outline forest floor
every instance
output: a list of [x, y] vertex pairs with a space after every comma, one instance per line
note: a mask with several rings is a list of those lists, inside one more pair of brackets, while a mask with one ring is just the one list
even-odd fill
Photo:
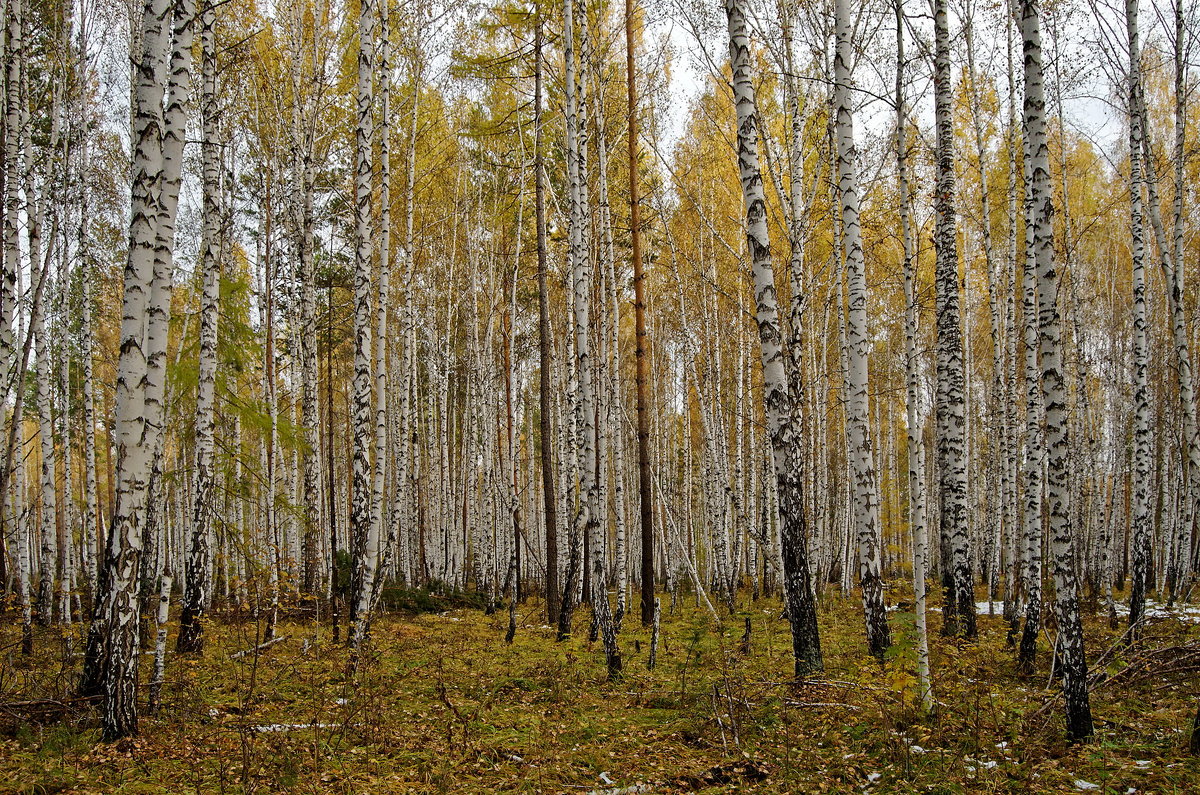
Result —
[[[347, 649], [330, 642], [328, 626], [280, 620], [281, 643], [234, 660], [230, 654], [257, 645], [262, 625], [219, 617], [209, 625], [207, 654], [199, 659], [169, 656], [160, 713], [142, 717], [140, 738], [113, 744], [99, 743], [94, 712], [12, 703], [66, 698], [78, 671], [79, 627], [70, 645], [56, 629], [39, 632], [35, 657], [21, 657], [12, 621], [0, 628], [0, 792], [208, 793], [577, 792], [686, 792], [1025, 792], [1200, 793], [1200, 761], [1186, 752], [1197, 695], [1200, 627], [1171, 617], [1153, 620], [1142, 649], [1105, 653], [1121, 633], [1088, 621], [1088, 659], [1102, 658], [1091, 700], [1098, 730], [1092, 743], [1068, 746], [1044, 647], [1037, 677], [1018, 678], [1001, 616], [980, 616], [980, 640], [972, 645], [931, 636], [937, 710], [927, 719], [913, 711], [912, 613], [891, 612], [896, 654], [882, 665], [865, 654], [858, 601], [830, 596], [823, 601], [820, 617], [826, 669], [820, 678], [798, 683], [791, 680], [790, 637], [776, 600], [743, 601], [720, 629], [689, 601], [671, 613], [665, 604], [658, 666], [648, 671], [649, 634], [631, 616], [620, 635], [626, 674], [619, 683], [606, 683], [602, 648], [587, 641], [588, 615], [578, 611], [576, 639], [557, 644], [535, 600], [521, 605], [515, 643], [504, 643], [507, 615], [460, 608], [443, 614], [384, 615], [375, 622], [372, 644], [353, 675], [347, 675]], [[747, 617], [752, 627], [748, 653], [740, 645]]]

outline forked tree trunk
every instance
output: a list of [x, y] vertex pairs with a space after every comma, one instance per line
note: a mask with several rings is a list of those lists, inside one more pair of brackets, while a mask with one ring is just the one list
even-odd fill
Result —
[[[137, 583], [146, 511], [146, 488], [161, 422], [161, 380], [167, 320], [169, 316], [171, 250], [183, 140], [184, 111], [190, 92], [194, 5], [188, 0], [172, 5], [165, 0], [147, 2], [142, 21], [142, 51], [135, 87], [134, 153], [129, 244], [125, 273], [116, 392], [116, 469], [113, 518], [86, 652], [81, 689], [85, 695], [103, 694], [102, 736], [111, 740], [137, 733], [136, 701], [138, 648]], [[163, 112], [164, 88], [168, 86], [166, 58], [173, 26], [175, 41], [170, 64], [170, 94], [168, 108]]]

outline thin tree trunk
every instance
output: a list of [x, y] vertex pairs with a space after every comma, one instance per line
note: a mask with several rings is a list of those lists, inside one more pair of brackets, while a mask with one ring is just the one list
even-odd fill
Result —
[[919, 369], [916, 344], [918, 313], [915, 286], [915, 246], [911, 218], [908, 173], [907, 107], [904, 95], [904, 71], [905, 67], [904, 24], [902, 0], [895, 3], [897, 52], [896, 95], [897, 119], [896, 143], [900, 218], [902, 231], [905, 308], [905, 336], [907, 451], [910, 520], [912, 537], [914, 605], [917, 640], [917, 670], [919, 697], [922, 710], [928, 714], [933, 706], [926, 615], [926, 576], [928, 549], [925, 497], [921, 474], [922, 445], [919, 412]]
[[185, 582], [177, 652], [202, 654], [204, 645], [202, 618], [210, 589], [208, 564], [210, 528], [214, 484], [213, 459], [215, 435], [215, 388], [217, 357], [218, 308], [222, 262], [220, 241], [221, 197], [219, 153], [217, 147], [215, 35], [215, 10], [207, 2], [201, 17], [201, 107], [203, 138], [201, 145], [203, 195], [203, 221], [200, 261], [204, 277], [200, 311], [198, 387], [196, 410], [195, 472], [193, 487], [193, 508], [189, 549], [185, 569]]
[[540, 8], [535, 34], [534, 163], [539, 305], [539, 340], [540, 374], [539, 378], [540, 446], [545, 528], [546, 606], [548, 624], [558, 625], [560, 606], [557, 493], [555, 489], [551, 390], [552, 386], [552, 357], [548, 281], [549, 256], [547, 247], [545, 170], [543, 148], [542, 102], [544, 73], [542, 22]]
[[635, 378], [640, 544], [640, 606], [641, 622], [644, 627], [653, 624], [657, 613], [657, 601], [654, 596], [655, 588], [653, 511], [650, 460], [650, 411], [648, 391], [649, 342], [647, 328], [644, 266], [642, 256], [638, 129], [639, 111], [635, 64], [634, 14], [634, 0], [625, 0], [626, 67], [628, 122], [627, 142], [629, 166], [630, 251], [633, 273], [635, 328]]
[[352, 595], [348, 643], [355, 648], [366, 638], [368, 616], [375, 571], [374, 551], [377, 547], [377, 526], [372, 518], [371, 503], [372, 378], [371, 365], [371, 264], [372, 242], [371, 220], [373, 61], [376, 12], [372, 0], [362, 0], [358, 23], [358, 36], [355, 151], [355, 192], [354, 329], [355, 335], [353, 392], [354, 396], [351, 507], [351, 544], [353, 560]]

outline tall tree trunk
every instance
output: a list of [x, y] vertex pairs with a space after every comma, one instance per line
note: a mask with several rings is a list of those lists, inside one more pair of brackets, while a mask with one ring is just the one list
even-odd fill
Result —
[[[190, 542], [185, 568], [185, 582], [177, 652], [202, 654], [204, 645], [202, 618], [209, 596], [210, 519], [214, 511], [212, 502], [214, 485], [213, 459], [215, 436], [215, 385], [217, 364], [218, 308], [222, 267], [220, 166], [217, 137], [215, 10], [207, 1], [201, 16], [201, 93], [202, 139], [201, 146], [203, 211], [200, 261], [204, 279], [200, 310], [198, 386], [196, 413], [195, 468]], [[164, 581], [169, 581], [169, 575], [163, 575]]]
[[[391, 77], [391, 48], [388, 3], [384, 0], [379, 5], [380, 41], [380, 95], [381, 99], [380, 136], [380, 221], [378, 242], [379, 262], [374, 356], [375, 406], [374, 467], [371, 488], [371, 531], [374, 547], [370, 552], [375, 568], [368, 609], [378, 600], [381, 583], [387, 567], [380, 565], [381, 532], [385, 524], [384, 494], [387, 456], [388, 382], [388, 316], [390, 273], [391, 218], [390, 161], [391, 137], [390, 107]], [[386, 549], [391, 550], [395, 533], [390, 531]]]
[[801, 444], [793, 411], [793, 395], [786, 372], [766, 216], [765, 196], [757, 151], [759, 124], [752, 77], [748, 27], [742, 0], [725, 0], [734, 100], [737, 118], [738, 162], [746, 215], [746, 235], [753, 273], [763, 377], [764, 402], [776, 476], [780, 516], [786, 604], [791, 625], [796, 676], [803, 676], [823, 669], [816, 615], [816, 606], [811, 587], [800, 468]]
[[1043, 426], [1044, 410], [1038, 349], [1037, 284], [1035, 252], [1030, 143], [1028, 133], [1024, 137], [1024, 251], [1022, 286], [1022, 312], [1024, 379], [1026, 394], [1026, 419], [1024, 477], [1025, 486], [1022, 522], [1025, 615], [1018, 651], [1018, 668], [1026, 675], [1033, 674], [1039, 636], [1042, 630], [1043, 528], [1043, 501], [1046, 454]]
[[940, 532], [943, 548], [949, 552], [949, 561], [943, 561], [945, 590], [943, 613], [945, 633], [975, 639], [976, 631], [967, 500], [967, 463], [965, 455], [965, 381], [962, 340], [962, 320], [959, 302], [958, 259], [954, 193], [955, 187], [949, 28], [946, 0], [934, 0], [935, 55], [934, 71], [936, 145], [935, 235], [936, 263], [937, 369], [936, 411], [937, 465], [940, 484]]
[[1129, 624], [1136, 634], [1144, 614], [1151, 540], [1153, 532], [1149, 489], [1150, 485], [1151, 441], [1147, 371], [1148, 350], [1146, 322], [1144, 218], [1143, 213], [1143, 117], [1140, 112], [1141, 92], [1141, 58], [1139, 40], [1137, 0], [1126, 0], [1126, 23], [1129, 51], [1128, 92], [1130, 163], [1131, 249], [1132, 281], [1134, 383], [1133, 387], [1134, 437], [1133, 463], [1132, 580], [1130, 598]]
[[897, 53], [896, 96], [897, 120], [896, 143], [899, 203], [903, 250], [903, 277], [906, 312], [905, 317], [905, 361], [908, 481], [909, 485], [909, 510], [912, 538], [914, 604], [917, 639], [917, 667], [919, 698], [922, 710], [928, 713], [933, 707], [926, 615], [928, 538], [925, 498], [921, 473], [921, 463], [923, 446], [919, 413], [920, 377], [916, 340], [918, 321], [918, 308], [915, 286], [915, 245], [911, 219], [908, 168], [907, 107], [904, 95], [904, 78], [905, 62], [903, 0], [895, 0]]
[[[590, 327], [592, 297], [592, 277], [589, 254], [590, 248], [587, 170], [587, 123], [581, 111], [587, 104], [577, 87], [575, 112], [576, 136], [575, 192], [571, 215], [573, 289], [575, 294], [574, 329], [579, 387], [578, 413], [581, 433], [578, 450], [580, 462], [580, 508], [577, 521], [581, 535], [589, 544], [587, 564], [591, 573], [593, 617], [603, 642], [609, 680], [621, 677], [622, 663], [607, 593], [605, 529], [600, 524], [599, 488], [596, 452], [597, 438], [593, 356], [591, 348]], [[590, 45], [586, 6], [579, 20], [582, 69], [573, 71], [568, 79], [577, 79], [588, 70]], [[570, 25], [574, 0], [567, 0], [567, 17], [565, 24]]]
[[1189, 93], [1186, 37], [1191, 34], [1185, 29], [1186, 0], [1174, 0], [1174, 137], [1173, 158], [1175, 182], [1173, 205], [1172, 267], [1167, 277], [1168, 306], [1171, 313], [1172, 333], [1178, 368], [1177, 377], [1181, 407], [1184, 417], [1184, 441], [1186, 461], [1184, 509], [1181, 514], [1177, 542], [1179, 550], [1176, 564], [1168, 580], [1169, 596], [1174, 600], [1191, 570], [1195, 525], [1200, 516], [1200, 424], [1197, 420], [1197, 409], [1190, 350], [1183, 305], [1184, 249], [1184, 208], [1186, 151], [1187, 100]]
[[354, 397], [351, 508], [351, 542], [353, 561], [352, 596], [348, 642], [356, 648], [365, 638], [375, 567], [374, 553], [377, 547], [377, 526], [373, 520], [371, 508], [372, 371], [371, 364], [371, 275], [372, 233], [371, 229], [372, 135], [375, 9], [371, 0], [362, 0], [358, 23], [358, 36], [355, 151], [355, 191], [354, 328], [355, 336], [353, 393]]
[[[292, 80], [295, 99], [292, 108], [292, 141], [297, 150], [294, 163], [299, 189], [296, 195], [296, 246], [299, 263], [299, 338], [301, 397], [301, 422], [304, 445], [301, 452], [303, 472], [302, 552], [303, 564], [302, 593], [315, 595], [318, 590], [321, 537], [319, 531], [321, 508], [318, 379], [316, 312], [316, 282], [313, 251], [315, 172], [314, 163], [314, 110], [312, 100], [303, 94], [299, 65], [301, 53], [292, 54]], [[303, 29], [303, 14], [297, 13], [297, 30]], [[317, 46], [315, 30], [312, 47]]]
[[[1045, 130], [1040, 11], [1036, 0], [1022, 0], [1021, 13], [1025, 71], [1025, 125], [1030, 157], [1032, 218], [1038, 287], [1038, 319], [1043, 397], [1045, 401], [1047, 457], [1047, 489], [1056, 614], [1059, 626], [1059, 661], [1066, 707], [1067, 737], [1073, 741], [1085, 740], [1093, 734], [1087, 687], [1087, 670], [1076, 580], [1074, 540], [1070, 523], [1068, 469], [1069, 442], [1066, 397], [1062, 360], [1061, 320], [1057, 302], [1061, 280], [1054, 258], [1052, 218], [1053, 198], [1049, 177], [1049, 161]], [[1128, 2], [1136, 16], [1136, 0]]]
[[[125, 271], [116, 395], [116, 483], [112, 525], [85, 659], [82, 693], [103, 693], [102, 729], [105, 739], [115, 739], [137, 733], [136, 703], [138, 648], [137, 613], [137, 581], [146, 513], [146, 488], [161, 426], [162, 378], [166, 325], [169, 315], [171, 252], [183, 140], [184, 109], [190, 93], [194, 5], [192, 0], [152, 0], [146, 4], [142, 22], [142, 51], [135, 89], [134, 157], [128, 256]], [[170, 101], [163, 111], [164, 88], [168, 86], [167, 50], [173, 26], [175, 39], [170, 62]]]
[[856, 529], [859, 582], [862, 592], [868, 651], [881, 660], [891, 643], [880, 566], [879, 498], [877, 490], [869, 419], [867, 293], [859, 209], [857, 153], [853, 138], [853, 116], [851, 95], [852, 23], [849, 0], [835, 0], [836, 40], [834, 102], [836, 118], [836, 154], [846, 274], [849, 295], [847, 320], [848, 384], [846, 435], [853, 489], [854, 524]]
[[539, 353], [540, 361], [539, 394], [540, 449], [545, 529], [546, 606], [548, 623], [553, 626], [558, 624], [561, 594], [559, 582], [557, 493], [555, 489], [551, 390], [552, 386], [552, 354], [547, 270], [549, 266], [546, 224], [546, 191], [543, 146], [543, 128], [542, 105], [544, 74], [542, 19], [539, 6], [535, 37], [534, 160], [536, 232], [537, 240], [539, 312]]
[[[568, 543], [569, 548], [557, 636], [560, 641], [570, 636], [574, 609], [577, 599], [580, 536], [586, 504], [585, 499], [586, 492], [580, 474], [583, 445], [580, 438], [582, 434], [582, 412], [579, 383], [581, 379], [578, 346], [581, 336], [579, 327], [580, 311], [586, 322], [586, 308], [581, 309], [579, 277], [586, 275], [586, 251], [583, 241], [583, 222], [580, 194], [586, 170], [581, 167], [580, 149], [579, 90], [574, 39], [574, 0], [565, 0], [563, 45], [565, 76], [565, 112], [567, 175], [569, 204], [568, 219], [568, 258], [570, 272], [567, 276], [567, 287], [570, 298], [570, 311], [575, 327], [570, 337], [575, 344], [575, 351], [568, 355], [568, 392], [571, 396], [571, 430], [564, 457], [569, 461], [570, 475], [564, 484], [569, 494], [578, 486], [578, 505], [572, 506], [568, 495], [567, 508], [574, 511]], [[587, 330], [585, 321], [581, 337], [586, 342]]]
[[648, 391], [649, 342], [647, 328], [644, 265], [642, 259], [642, 242], [639, 169], [638, 97], [636, 75], [634, 24], [635, 10], [633, 0], [625, 0], [626, 73], [628, 120], [627, 144], [629, 165], [630, 251], [633, 273], [635, 328], [635, 398], [636, 402], [639, 518], [641, 552], [640, 567], [640, 610], [642, 626], [651, 626], [656, 616], [653, 513], [652, 490], [650, 466], [650, 411]]

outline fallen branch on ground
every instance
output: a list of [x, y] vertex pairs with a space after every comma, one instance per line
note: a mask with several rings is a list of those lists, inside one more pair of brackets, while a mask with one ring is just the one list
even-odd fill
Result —
[[285, 640], [287, 636], [279, 636], [270, 640], [250, 648], [230, 655], [230, 659], [237, 659], [263, 650]]

